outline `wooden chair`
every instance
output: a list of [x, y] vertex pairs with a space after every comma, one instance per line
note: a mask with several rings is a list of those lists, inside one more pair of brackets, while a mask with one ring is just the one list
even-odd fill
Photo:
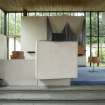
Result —
[[93, 64], [93, 72], [94, 70], [94, 64], [97, 64], [97, 66], [100, 62], [100, 58], [96, 56], [92, 57], [90, 57], [88, 58], [88, 62], [89, 62]]
[[24, 51], [12, 51], [12, 55], [10, 56], [12, 60], [13, 59], [24, 59]]

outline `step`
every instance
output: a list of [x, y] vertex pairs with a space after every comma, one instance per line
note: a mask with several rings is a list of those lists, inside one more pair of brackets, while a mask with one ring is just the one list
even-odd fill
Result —
[[105, 86], [80, 86], [62, 87], [44, 87], [23, 86], [9, 86], [11, 87], [0, 88], [0, 105], [12, 105], [10, 104], [22, 105], [26, 104], [27, 105], [59, 105], [80, 105], [84, 104], [87, 105], [105, 105]]

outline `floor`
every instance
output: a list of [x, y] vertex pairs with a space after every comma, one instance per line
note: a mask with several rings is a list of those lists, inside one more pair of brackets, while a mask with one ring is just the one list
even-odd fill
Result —
[[71, 85], [105, 85], [105, 68], [103, 68], [95, 67], [94, 71], [93, 72], [93, 68], [87, 67], [82, 67], [78, 68], [78, 78], [73, 79], [71, 83]]

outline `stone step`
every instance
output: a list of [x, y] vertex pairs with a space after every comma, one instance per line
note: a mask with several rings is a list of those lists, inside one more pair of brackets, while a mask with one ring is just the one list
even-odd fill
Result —
[[84, 105], [82, 104], [89, 105], [105, 105], [105, 86], [82, 86], [60, 87], [48, 87], [50, 88], [36, 87], [27, 86], [25, 87], [14, 86], [10, 87], [0, 88], [0, 105], [19, 105], [17, 104], [22, 105]]

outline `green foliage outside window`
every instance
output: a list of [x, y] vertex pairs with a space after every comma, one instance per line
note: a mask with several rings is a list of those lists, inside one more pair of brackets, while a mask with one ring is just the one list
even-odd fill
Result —
[[0, 12], [0, 34], [4, 34], [4, 13], [1, 9]]
[[7, 30], [8, 28], [7, 32], [9, 36], [20, 36], [21, 30], [21, 13], [8, 13], [7, 18]]

